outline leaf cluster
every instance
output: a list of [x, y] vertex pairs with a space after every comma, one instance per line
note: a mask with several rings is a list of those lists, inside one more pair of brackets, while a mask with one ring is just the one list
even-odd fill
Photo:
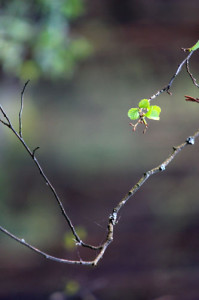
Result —
[[159, 120], [160, 119], [159, 114], [160, 116], [161, 109], [159, 106], [155, 105], [151, 106], [150, 103], [151, 102], [147, 99], [143, 99], [138, 103], [138, 107], [129, 109], [128, 113], [128, 117], [132, 120], [136, 120], [138, 119], [137, 123], [134, 126], [131, 122], [130, 124], [133, 128], [134, 132], [135, 131], [138, 124], [140, 123], [145, 125], [145, 130], [148, 126], [148, 125], [146, 121], [146, 118], [155, 120]]

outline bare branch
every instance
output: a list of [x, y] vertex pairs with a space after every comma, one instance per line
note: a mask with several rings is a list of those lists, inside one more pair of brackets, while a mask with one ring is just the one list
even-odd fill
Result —
[[195, 98], [187, 95], [185, 95], [185, 100], [188, 101], [192, 102], [199, 103], [199, 98]]
[[0, 122], [10, 128], [11, 124], [11, 123], [8, 117], [3, 109], [3, 108], [0, 104], [0, 110], [2, 113], [4, 117], [7, 121], [7, 122], [4, 121], [0, 119]]
[[73, 264], [91, 265], [93, 263], [91, 262], [75, 261], [64, 259], [62, 259], [49, 255], [46, 253], [33, 246], [26, 242], [23, 238], [21, 239], [11, 233], [7, 230], [0, 226], [0, 230], [7, 235], [16, 241], [23, 245], [32, 250], [38, 254], [42, 255], [43, 256], [47, 259], [62, 263]]
[[35, 152], [38, 147], [32, 151], [30, 149], [24, 140], [22, 136], [19, 135], [12, 125], [11, 122], [8, 117], [2, 106], [0, 106], [0, 110], [1, 110], [4, 116], [8, 122], [8, 124], [4, 124], [4, 122], [1, 122], [5, 125], [11, 129], [11, 130], [20, 142], [21, 142], [25, 149], [31, 157], [33, 160], [40, 174], [44, 180], [46, 184], [49, 188], [53, 194], [65, 219], [75, 238], [76, 242], [84, 247], [87, 247], [91, 249], [96, 250], [100, 248], [101, 247], [97, 247], [89, 245], [88, 245], [81, 240], [76, 231], [74, 226], [73, 226], [72, 222], [66, 212], [63, 206], [62, 202], [55, 189], [46, 175], [43, 170], [40, 164], [35, 155]]
[[180, 72], [183, 66], [190, 58], [194, 52], [195, 51], [191, 51], [185, 59], [179, 64], [177, 69], [175, 73], [170, 80], [167, 86], [166, 86], [160, 90], [158, 91], [153, 95], [149, 98], [149, 100], [153, 100], [164, 92], [166, 92], [171, 95], [170, 89], [173, 83], [173, 82]]
[[176, 155], [188, 145], [193, 145], [197, 137], [199, 137], [199, 129], [193, 135], [187, 138], [185, 142], [181, 144], [176, 147], [173, 147], [173, 151], [161, 164], [154, 168], [144, 173], [140, 179], [130, 190], [122, 199], [113, 210], [109, 217], [108, 225], [108, 229], [107, 236], [105, 241], [102, 245], [97, 248], [91, 246], [91, 249], [95, 249], [99, 251], [94, 260], [88, 261], [81, 260], [77, 261], [70, 260], [58, 258], [50, 255], [42, 251], [26, 242], [23, 238], [21, 239], [0, 226], [0, 230], [7, 235], [13, 239], [18, 242], [37, 253], [43, 256], [47, 259], [62, 263], [87, 265], [96, 266], [102, 258], [106, 250], [110, 244], [113, 240], [114, 227], [117, 223], [118, 214], [120, 210], [126, 203], [141, 187], [151, 176], [161, 172], [165, 171], [167, 166], [172, 162]]
[[23, 98], [26, 87], [28, 84], [30, 80], [27, 80], [29, 81], [25, 81], [27, 82], [25, 83], [21, 93], [21, 104], [19, 114], [19, 134], [21, 138], [22, 136], [22, 120], [23, 104]]

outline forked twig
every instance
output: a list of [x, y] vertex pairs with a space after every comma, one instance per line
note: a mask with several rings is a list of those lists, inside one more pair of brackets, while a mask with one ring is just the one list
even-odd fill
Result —
[[185, 100], [188, 101], [192, 102], [199, 103], [199, 98], [195, 98], [187, 95], [185, 95]]
[[71, 220], [70, 219], [65, 210], [61, 200], [56, 191], [54, 187], [44, 172], [38, 160], [35, 155], [36, 150], [40, 147], [36, 147], [32, 152], [30, 149], [23, 138], [14, 128], [9, 118], [4, 110], [2, 106], [0, 106], [0, 109], [3, 115], [7, 121], [7, 123], [2, 120], [0, 121], [9, 128], [14, 134], [24, 147], [33, 160], [40, 174], [49, 188], [53, 194], [59, 206], [61, 211], [73, 234], [77, 243], [84, 247], [87, 247], [91, 249], [96, 250], [100, 248], [101, 247], [97, 247], [89, 245], [85, 243], [81, 240], [74, 227]]
[[171, 78], [168, 84], [169, 85], [167, 85], [163, 88], [158, 91], [153, 95], [149, 98], [149, 100], [153, 100], [164, 92], [167, 92], [170, 96], [171, 94], [170, 89], [173, 83], [173, 82], [178, 75], [182, 69], [183, 65], [188, 61], [189, 61], [190, 58], [195, 51], [191, 51], [185, 59], [179, 64], [177, 69], [175, 73]]

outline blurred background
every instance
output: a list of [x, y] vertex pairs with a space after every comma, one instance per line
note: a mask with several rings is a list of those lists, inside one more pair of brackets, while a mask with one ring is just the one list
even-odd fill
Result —
[[[152, 102], [161, 107], [160, 121], [149, 120], [149, 128], [144, 136], [142, 124], [133, 134], [127, 115], [128, 108], [135, 107], [140, 99], [148, 98], [167, 84], [186, 54], [181, 49], [195, 44], [199, 37], [199, 23], [198, 18], [199, 4], [198, 0], [148, 0], [62, 0], [52, 1], [42, 0], [30, 1], [20, 0], [6, 1], [0, 0], [0, 102], [17, 129], [20, 104], [20, 94], [25, 82], [30, 79], [24, 95], [23, 128], [24, 139], [32, 150], [39, 145], [37, 156], [44, 170], [60, 196], [66, 210], [81, 236], [86, 242], [97, 245], [105, 239], [108, 216], [113, 208], [146, 171], [160, 164], [172, 151], [172, 147], [181, 143], [198, 128], [198, 103], [184, 102], [184, 95], [199, 96], [184, 67], [172, 86], [172, 95], [163, 94]], [[187, 147], [168, 167], [166, 171], [151, 178], [120, 212], [118, 224], [115, 228], [114, 240], [97, 267], [70, 266], [46, 260], [20, 245], [1, 232], [0, 236], [0, 299], [47, 299], [52, 300], [75, 299], [91, 300], [100, 299], [171, 300], [190, 300], [199, 299], [199, 221], [198, 182], [199, 174], [198, 151], [199, 142], [197, 140], [194, 147]], [[0, 125], [0, 222], [3, 227], [49, 254], [64, 258], [79, 259], [92, 259], [95, 253], [77, 248], [55, 201], [27, 154], [11, 132], [5, 126]], [[197, 79], [199, 59], [196, 51], [191, 60], [191, 70]]]

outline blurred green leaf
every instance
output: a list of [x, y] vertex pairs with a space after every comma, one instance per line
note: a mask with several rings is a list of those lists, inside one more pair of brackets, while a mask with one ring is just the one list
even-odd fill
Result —
[[[29, 78], [38, 79], [42, 77], [50, 79], [72, 77], [78, 63], [88, 57], [92, 52], [92, 48], [89, 42], [84, 37], [79, 37], [71, 38], [70, 33], [70, 20], [74, 20], [84, 12], [85, 8], [83, 0], [58, 0], [54, 1], [42, 0], [29, 1], [23, 0], [15, 0], [11, 1], [6, 1], [1, 4], [0, 33], [0, 63], [4, 71], [18, 77], [23, 80]], [[26, 73], [30, 70], [30, 75]]]
[[[74, 249], [76, 244], [76, 242], [74, 236], [71, 231], [69, 232], [67, 232], [64, 237], [64, 245], [66, 249], [70, 251]], [[84, 240], [86, 238], [87, 234], [86, 230], [81, 226], [82, 227], [77, 227], [76, 230], [77, 233], [82, 240]]]
[[128, 116], [131, 120], [135, 120], [139, 118], [140, 117], [139, 113], [139, 109], [137, 108], [131, 108], [128, 112]]
[[199, 39], [196, 44], [190, 48], [189, 49], [190, 52], [193, 51], [197, 50], [199, 47]]
[[84, 13], [85, 11], [84, 4], [82, 0], [68, 0], [63, 2], [62, 11], [68, 18], [73, 19], [78, 17]]
[[67, 282], [65, 289], [66, 294], [69, 296], [74, 296], [79, 291], [80, 287], [78, 282], [74, 280], [71, 280]]
[[21, 65], [20, 72], [20, 78], [24, 80], [24, 81], [28, 79], [27, 78], [31, 80], [35, 80], [38, 79], [41, 73], [38, 66], [37, 65], [33, 60], [27, 60]]

